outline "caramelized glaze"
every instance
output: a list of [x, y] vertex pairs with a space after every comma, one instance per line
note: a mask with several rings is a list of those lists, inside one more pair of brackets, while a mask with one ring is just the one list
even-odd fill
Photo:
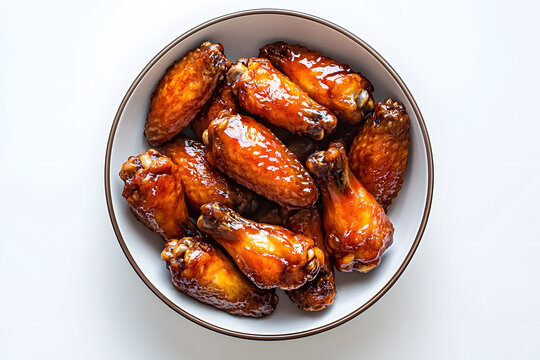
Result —
[[404, 106], [398, 102], [388, 98], [385, 102], [378, 102], [375, 106], [374, 112], [368, 117], [363, 127], [355, 138], [349, 154], [350, 168], [358, 179], [383, 207], [386, 211], [400, 190], [402, 185], [407, 164], [409, 143], [409, 117]]
[[233, 115], [226, 112], [221, 112], [219, 117], [210, 124], [203, 139], [208, 146], [207, 158], [210, 163], [222, 171], [240, 184], [285, 207], [310, 207], [318, 200], [318, 192], [314, 182], [300, 162], [274, 134], [265, 127], [250, 117], [237, 114]]
[[171, 273], [174, 286], [180, 291], [202, 302], [235, 315], [254, 317], [262, 317], [271, 314], [275, 309], [278, 299], [274, 290], [263, 290], [258, 288], [243, 274], [239, 270], [232, 260], [218, 247], [205, 240], [200, 236], [171, 240], [167, 242], [161, 256], [166, 262]]
[[205, 154], [206, 146], [201, 143], [180, 135], [161, 149], [162, 153], [170, 157], [173, 162], [177, 165], [179, 174], [185, 189], [185, 194], [186, 200], [192, 211], [198, 216], [200, 212], [200, 207], [205, 204], [214, 201], [218, 201], [242, 213], [255, 207], [253, 200], [253, 193], [235, 182], [210, 165], [206, 159]]
[[230, 69], [227, 75], [229, 81], [233, 82], [233, 89], [237, 94], [240, 105], [250, 113], [263, 117], [273, 124], [284, 128], [295, 134], [308, 136], [318, 140], [322, 139], [325, 135], [334, 131], [337, 124], [337, 119], [327, 108], [319, 104], [312, 99], [301, 89], [273, 67], [268, 59], [258, 58], [250, 58], [246, 65], [245, 59], [238, 62]]
[[333, 264], [329, 261], [329, 255], [325, 248], [324, 240], [322, 219], [319, 211], [316, 206], [306, 209], [302, 209], [295, 211], [285, 211], [285, 226], [292, 231], [296, 233], [301, 234], [314, 240], [315, 245], [323, 251], [325, 259], [325, 263], [315, 278], [307, 282], [300, 288], [286, 292], [291, 301], [304, 311], [318, 311], [324, 309], [333, 303], [336, 292]]
[[187, 127], [211, 96], [217, 85], [219, 78], [223, 76], [230, 66], [230, 62], [223, 53], [223, 46], [219, 44], [212, 44], [206, 41], [198, 48], [190, 52], [179, 61], [172, 65], [158, 84], [152, 96], [145, 127], [145, 135], [149, 144], [154, 147], [161, 146]]
[[189, 221], [187, 209], [184, 198], [184, 191], [177, 166], [171, 160], [154, 149], [150, 149], [146, 152], [142, 153], [137, 156], [132, 156], [123, 165], [119, 175], [125, 182], [122, 195], [127, 201], [133, 214], [146, 226], [160, 235], [165, 240], [189, 235], [193, 226]]
[[384, 210], [350, 171], [344, 147], [340, 142], [331, 143], [328, 150], [317, 152], [308, 158], [306, 165], [317, 181], [321, 190], [324, 207], [324, 226], [326, 234], [326, 248], [334, 260], [334, 264], [339, 271], [357, 271], [366, 272], [377, 266], [384, 251], [392, 244], [394, 229]]
[[244, 274], [260, 288], [272, 288], [277, 287], [288, 290], [298, 288], [317, 274], [324, 263], [324, 255], [321, 249], [315, 247], [312, 239], [295, 233], [280, 226], [257, 223], [242, 217], [231, 209], [217, 203], [210, 203], [201, 207], [201, 215], [197, 222], [199, 228], [218, 242], [234, 260]]
[[373, 87], [371, 83], [359, 73], [354, 73], [349, 66], [338, 62], [318, 52], [299, 45], [290, 45], [283, 42], [278, 42], [267, 45], [260, 50], [259, 56], [268, 58], [272, 64], [301, 88], [312, 98], [332, 111], [340, 118], [350, 123], [360, 123], [366, 114], [373, 109], [374, 104], [372, 95]]

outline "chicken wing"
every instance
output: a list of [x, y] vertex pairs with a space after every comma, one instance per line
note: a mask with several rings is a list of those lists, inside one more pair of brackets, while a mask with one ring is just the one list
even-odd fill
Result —
[[237, 267], [232, 260], [222, 250], [199, 237], [185, 237], [180, 239], [173, 239], [168, 241], [161, 255], [171, 273], [174, 286], [180, 291], [202, 302], [235, 315], [254, 317], [262, 317], [271, 314], [275, 309], [278, 299], [274, 290], [263, 290], [256, 287]]
[[149, 113], [146, 120], [145, 133], [148, 143], [152, 146], [161, 146], [185, 128], [194, 118], [211, 96], [216, 87], [219, 78], [223, 76], [230, 66], [230, 62], [223, 53], [223, 46], [219, 44], [212, 44], [206, 41], [197, 49], [190, 52], [179, 61], [169, 68], [158, 84], [152, 96]]
[[218, 201], [229, 207], [230, 207], [241, 213], [255, 208], [254, 194], [250, 191], [234, 182], [208, 163], [205, 156], [205, 145], [194, 140], [178, 135], [175, 139], [160, 149], [162, 153], [170, 157], [173, 162], [177, 165], [179, 174], [185, 189], [185, 195], [186, 201], [192, 212], [199, 215], [201, 206], [212, 201]]
[[231, 85], [225, 78], [218, 86], [210, 99], [196, 117], [194, 121], [191, 122], [191, 127], [197, 137], [202, 139], [202, 134], [207, 128], [211, 121], [215, 119], [220, 112], [224, 110], [228, 110], [232, 113], [239, 113], [241, 109], [236, 96], [233, 92]]
[[132, 156], [123, 165], [119, 174], [121, 178], [125, 182], [122, 195], [127, 201], [133, 214], [146, 226], [157, 233], [165, 240], [190, 235], [193, 226], [189, 220], [184, 197], [184, 191], [177, 166], [167, 157], [155, 150], [151, 149], [146, 152], [142, 153], [137, 156]]
[[248, 60], [241, 59], [227, 72], [227, 78], [233, 85], [233, 89], [237, 94], [240, 105], [250, 113], [263, 117], [273, 124], [284, 128], [295, 134], [308, 136], [314, 139], [319, 140], [334, 130], [337, 124], [337, 119], [327, 108], [319, 104], [312, 99], [301, 89], [273, 67], [268, 59], [260, 58], [252, 58]]
[[260, 288], [265, 289], [277, 287], [288, 290], [300, 287], [307, 281], [313, 279], [324, 264], [324, 255], [321, 249], [315, 247], [312, 239], [296, 234], [291, 231], [279, 226], [258, 223], [245, 219], [235, 212], [219, 203], [215, 202], [201, 206], [201, 214], [197, 224], [200, 229], [218, 242], [232, 257], [243, 273]]
[[367, 272], [378, 265], [383, 252], [390, 246], [393, 240], [393, 226], [382, 208], [350, 171], [346, 154], [343, 146], [340, 142], [331, 143], [328, 150], [315, 153], [307, 159], [306, 165], [315, 178], [321, 190], [324, 207], [324, 226], [326, 234], [326, 248], [334, 260], [334, 264], [339, 271], [355, 271]]
[[338, 62], [318, 52], [299, 45], [289, 45], [283, 42], [278, 42], [267, 45], [260, 50], [259, 56], [269, 59], [273, 65], [306, 92], [309, 96], [335, 113], [339, 118], [351, 123], [358, 123], [362, 121], [365, 115], [373, 109], [374, 104], [372, 94], [374, 89], [371, 83], [359, 73], [354, 73], [349, 66]]
[[324, 309], [333, 303], [336, 294], [336, 290], [333, 266], [329, 260], [329, 256], [325, 249], [321, 215], [319, 211], [315, 206], [307, 209], [301, 209], [297, 211], [287, 211], [285, 215], [287, 228], [296, 233], [301, 234], [314, 240], [315, 245], [323, 251], [326, 261], [316, 277], [299, 288], [294, 290], [286, 291], [286, 293], [293, 302], [301, 309], [307, 311], [318, 311]]
[[386, 211], [401, 188], [407, 164], [409, 142], [409, 117], [404, 106], [398, 102], [389, 99], [384, 102], [378, 102], [375, 106], [374, 112], [368, 117], [363, 127], [355, 138], [349, 154], [350, 168], [358, 179]]
[[227, 112], [221, 112], [218, 118], [211, 122], [207, 130], [203, 134], [203, 142], [208, 145], [207, 159], [210, 163], [222, 171], [240, 184], [271, 200], [276, 202], [285, 207], [310, 207], [318, 200], [318, 192], [314, 182], [305, 169], [297, 159], [275, 135], [262, 125], [250, 117], [237, 114], [233, 115]]

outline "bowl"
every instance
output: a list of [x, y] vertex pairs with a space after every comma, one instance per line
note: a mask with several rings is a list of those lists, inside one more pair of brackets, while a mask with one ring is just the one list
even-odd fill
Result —
[[[106, 198], [111, 221], [120, 245], [133, 268], [149, 288], [172, 309], [196, 323], [224, 334], [251, 339], [289, 339], [315, 334], [335, 327], [357, 316], [377, 301], [398, 279], [411, 259], [419, 243], [428, 219], [433, 191], [433, 161], [428, 133], [418, 106], [403, 81], [387, 62], [373, 49], [358, 37], [339, 26], [317, 17], [287, 10], [264, 9], [243, 11], [219, 17], [199, 25], [177, 38], [154, 57], [135, 79], [121, 103], [112, 125], [106, 151], [105, 172]], [[377, 102], [392, 96], [406, 106], [410, 119], [410, 134], [411, 142], [408, 165], [402, 190], [387, 213], [395, 228], [394, 243], [385, 253], [380, 266], [367, 274], [355, 273], [336, 273], [337, 296], [333, 305], [320, 312], [304, 312], [296, 308], [282, 292], [278, 291], [280, 301], [275, 312], [269, 317], [257, 319], [234, 316], [199, 302], [177, 291], [171, 283], [171, 277], [160, 256], [164, 244], [161, 239], [136, 220], [122, 195], [123, 183], [118, 175], [121, 165], [132, 155], [136, 155], [149, 148], [144, 136], [143, 131], [151, 94], [168, 67], [204, 41], [219, 42], [224, 45], [226, 55], [233, 61], [240, 57], [257, 56], [259, 47], [278, 40], [306, 45], [348, 65], [366, 76], [375, 86], [374, 98]]]

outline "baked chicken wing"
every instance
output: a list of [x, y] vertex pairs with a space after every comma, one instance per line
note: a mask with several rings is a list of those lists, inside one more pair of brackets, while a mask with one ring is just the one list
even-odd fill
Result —
[[363, 127], [355, 138], [349, 154], [350, 168], [358, 179], [386, 211], [401, 188], [407, 164], [409, 142], [409, 117], [404, 106], [398, 102], [389, 99], [384, 102], [378, 102], [375, 106], [373, 113], [368, 117]]
[[160, 235], [164, 240], [186, 236], [191, 234], [194, 227], [189, 220], [184, 195], [184, 191], [177, 166], [171, 160], [154, 149], [151, 149], [136, 156], [132, 156], [123, 164], [119, 176], [125, 182], [122, 195], [127, 201], [133, 214], [146, 226]]
[[300, 288], [286, 292], [290, 299], [301, 309], [307, 311], [318, 311], [323, 309], [332, 304], [336, 294], [336, 290], [333, 266], [329, 260], [329, 256], [325, 249], [321, 215], [319, 211], [315, 206], [307, 209], [301, 209], [297, 211], [287, 211], [285, 215], [285, 226], [292, 231], [296, 233], [301, 234], [314, 240], [315, 245], [323, 251], [325, 258], [325, 263], [315, 278], [307, 282]]
[[315, 178], [321, 190], [324, 207], [324, 225], [326, 236], [326, 247], [332, 258], [337, 269], [341, 271], [354, 271], [367, 272], [379, 264], [382, 254], [392, 243], [394, 229], [384, 210], [350, 171], [346, 154], [343, 146], [340, 142], [331, 143], [327, 151], [316, 152], [308, 158], [306, 165]]
[[155, 147], [164, 144], [185, 128], [194, 118], [211, 96], [216, 87], [219, 78], [223, 76], [230, 66], [230, 62], [223, 53], [223, 46], [219, 44], [212, 44], [206, 41], [198, 48], [190, 52], [179, 61], [169, 68], [158, 84], [152, 96], [145, 127], [145, 135], [149, 144]]
[[190, 210], [198, 216], [201, 206], [212, 201], [217, 201], [242, 213], [254, 207], [254, 194], [250, 191], [234, 182], [208, 163], [205, 156], [205, 145], [194, 140], [178, 135], [175, 139], [160, 149], [162, 153], [170, 157], [173, 162], [177, 165], [179, 174], [185, 189], [185, 197]]
[[295, 134], [308, 136], [314, 139], [319, 140], [334, 130], [337, 124], [337, 119], [327, 108], [319, 104], [312, 99], [301, 89], [273, 67], [268, 59], [260, 58], [252, 58], [248, 60], [242, 58], [228, 71], [227, 78], [233, 85], [233, 89], [237, 94], [240, 105], [250, 113], [263, 117], [273, 124], [284, 128]]
[[226, 110], [232, 113], [239, 113], [241, 109], [236, 96], [233, 92], [231, 85], [225, 78], [218, 86], [210, 99], [196, 117], [194, 121], [191, 122], [191, 127], [197, 137], [202, 139], [202, 134], [207, 128], [211, 121], [214, 120], [221, 111]]
[[350, 123], [358, 123], [362, 121], [365, 115], [373, 109], [374, 103], [372, 95], [373, 87], [371, 83], [359, 73], [354, 73], [349, 66], [338, 62], [318, 52], [299, 45], [290, 45], [283, 42], [278, 42], [267, 45], [261, 49], [259, 56], [269, 59], [276, 68], [288, 77], [312, 98], [332, 111], [340, 118]]
[[232, 210], [218, 203], [214, 202], [202, 206], [200, 216], [197, 223], [198, 227], [224, 247], [226, 251], [230, 254], [243, 273], [260, 288], [265, 289], [277, 287], [287, 290], [294, 289], [302, 286], [305, 282], [314, 278], [324, 264], [324, 255], [321, 249], [315, 246], [313, 240], [279, 226], [258, 223], [245, 219]]
[[271, 200], [276, 202], [285, 207], [310, 207], [318, 200], [318, 192], [314, 182], [300, 162], [274, 134], [265, 127], [250, 117], [226, 112], [221, 112], [218, 118], [211, 122], [207, 130], [203, 134], [203, 140], [208, 146], [207, 158], [209, 162], [240, 184]]
[[161, 255], [171, 273], [174, 286], [180, 291], [200, 301], [232, 314], [253, 317], [262, 317], [271, 314], [274, 310], [279, 299], [273, 290], [265, 290], [257, 288], [237, 267], [234, 263], [222, 250], [199, 237], [185, 237], [180, 239], [172, 239], [167, 242]]

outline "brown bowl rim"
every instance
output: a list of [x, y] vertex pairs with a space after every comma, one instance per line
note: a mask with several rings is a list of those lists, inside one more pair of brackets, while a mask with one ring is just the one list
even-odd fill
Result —
[[[105, 189], [107, 206], [111, 222], [118, 241], [125, 255], [138, 275], [154, 294], [175, 311], [191, 321], [208, 329], [227, 335], [246, 339], [259, 340], [275, 340], [294, 339], [314, 335], [341, 325], [357, 316], [366, 310], [382, 297], [389, 290], [402, 274], [413, 256], [420, 242], [428, 220], [432, 201], [434, 181], [433, 158], [431, 145], [427, 129], [422, 115], [411, 93], [401, 78], [382, 56], [361, 39], [347, 30], [329, 21], [313, 15], [292, 10], [264, 8], [239, 11], [214, 18], [191, 29], [178, 37], [159, 52], [144, 68], [132, 83], [122, 101], [115, 116], [108, 139], [105, 158]], [[406, 95], [418, 120], [422, 134], [428, 162], [428, 190], [425, 203], [423, 217], [414, 242], [406, 257], [392, 278], [369, 300], [357, 309], [345, 316], [332, 322], [316, 328], [293, 333], [264, 335], [240, 332], [223, 328], [207, 322], [187, 312], [174, 303], [163, 294], [151, 283], [138, 266], [127, 247], [117, 223], [112, 200], [110, 181], [110, 167], [112, 148], [118, 124], [125, 107], [134, 90], [145, 75], [161, 57], [186, 38], [207, 27], [220, 22], [235, 18], [261, 14], [274, 14], [298, 17], [319, 23], [339, 32], [348, 37], [366, 50], [378, 60], [394, 78]]]

